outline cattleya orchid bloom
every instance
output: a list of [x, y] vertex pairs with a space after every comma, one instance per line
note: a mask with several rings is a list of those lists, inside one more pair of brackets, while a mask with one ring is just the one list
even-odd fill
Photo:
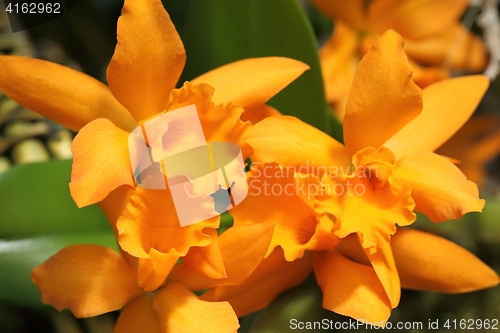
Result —
[[[138, 284], [137, 270], [119, 254], [106, 247], [95, 245], [73, 245], [63, 249], [32, 271], [32, 279], [42, 293], [42, 300], [60, 310], [69, 308], [76, 317], [89, 317], [123, 308], [113, 332], [120, 333], [145, 331], [149, 333], [182, 332], [236, 332], [239, 326], [237, 317], [228, 302], [213, 302], [201, 300], [181, 283], [167, 283], [149, 293]], [[227, 259], [227, 278], [218, 280], [205, 277], [208, 289], [213, 285], [238, 284], [245, 280], [261, 261], [269, 245], [273, 230], [274, 224], [266, 223], [258, 225], [248, 225], [231, 228], [221, 235], [218, 240], [223, 257]], [[243, 261], [247, 264], [241, 270], [238, 261]]]
[[[244, 203], [233, 208], [231, 212], [235, 219], [235, 227], [261, 223], [277, 222], [266, 257], [243, 283], [236, 285], [227, 284], [215, 286], [199, 298], [213, 302], [228, 301], [239, 317], [264, 308], [280, 293], [300, 283], [313, 271], [324, 295], [322, 306], [337, 313], [372, 322], [387, 321], [393, 307], [390, 297], [399, 297], [399, 290], [385, 290], [384, 277], [378, 275], [375, 266], [354, 234], [341, 239], [332, 233], [336, 226], [325, 222], [314, 208], [315, 200], [310, 190], [317, 190], [320, 181], [313, 175], [297, 174], [294, 168], [284, 168], [275, 163], [259, 165], [253, 165], [249, 177], [250, 191]], [[492, 287], [500, 282], [498, 275], [470, 252], [443, 238], [424, 232], [405, 228], [398, 230], [391, 239], [390, 248], [383, 251], [392, 252], [400, 283], [403, 288], [451, 293], [462, 293]], [[210, 286], [211, 280], [199, 274], [182, 262], [172, 270], [169, 281], [182, 283], [192, 291]]]
[[[118, 43], [107, 71], [108, 87], [86, 75], [60, 65], [40, 60], [14, 56], [0, 56], [0, 89], [13, 100], [79, 133], [75, 139], [73, 147], [74, 161], [70, 190], [75, 201], [80, 207], [103, 201], [114, 190], [124, 185], [133, 188], [134, 184], [127, 147], [127, 135], [142, 122], [158, 114], [194, 103], [197, 107], [207, 141], [218, 140], [239, 143], [241, 135], [252, 125], [239, 120], [240, 116], [245, 110], [244, 118], [255, 122], [277, 111], [264, 103], [308, 69], [307, 65], [292, 59], [276, 57], [246, 59], [220, 67], [200, 76], [179, 89], [174, 89], [185, 63], [185, 51], [179, 36], [161, 2], [156, 0], [126, 0], [118, 25]], [[249, 155], [252, 150], [248, 147], [243, 147], [245, 155]], [[149, 32], [147, 34], [137, 30], [136, 25]]]
[[[164, 284], [173, 266], [182, 258], [183, 263], [220, 284], [242, 282], [263, 258], [265, 251], [258, 252], [251, 246], [247, 246], [244, 258], [234, 262], [239, 265], [231, 270], [238, 273], [235, 278], [230, 270], [233, 254], [222, 247], [217, 237], [218, 217], [181, 228], [168, 190], [150, 190], [136, 187], [130, 161], [128, 145], [129, 133], [144, 122], [160, 114], [195, 104], [206, 141], [220, 141], [239, 144], [245, 158], [253, 153], [251, 147], [241, 141], [242, 135], [256, 122], [268, 115], [279, 113], [264, 103], [305, 71], [309, 66], [295, 60], [277, 57], [246, 59], [213, 70], [185, 84], [180, 89], [174, 89], [185, 63], [184, 47], [168, 15], [159, 0], [126, 0], [118, 24], [118, 43], [107, 71], [107, 79], [109, 87], [86, 75], [60, 65], [40, 60], [13, 56], [0, 56], [0, 90], [15, 101], [78, 132], [72, 147], [74, 157], [70, 188], [72, 196], [79, 207], [99, 203], [115, 232], [122, 252], [122, 257], [103, 248], [83, 245], [64, 250], [34, 270], [33, 279], [41, 290], [45, 301], [59, 308], [70, 308], [78, 316], [87, 316], [122, 308], [129, 300], [135, 310], [127, 310], [123, 313], [139, 311], [139, 304], [156, 307], [155, 295], [179, 296], [181, 302], [197, 301], [192, 295], [188, 296], [182, 286]], [[256, 241], [262, 234], [259, 228], [247, 228], [243, 238]], [[103, 291], [104, 286], [113, 285], [115, 280], [119, 291], [123, 288], [123, 295], [114, 297]], [[75, 274], [74, 266], [82, 259], [82, 271], [95, 273], [95, 279], [87, 274]], [[171, 320], [157, 313], [163, 332]], [[154, 292], [153, 302], [149, 296], [141, 296], [146, 292]], [[241, 236], [232, 236], [233, 242], [241, 242]], [[96, 291], [86, 296], [81, 294], [89, 290]], [[102, 275], [92, 271], [103, 268]], [[144, 316], [152, 316], [149, 310]], [[231, 231], [224, 238], [231, 237]], [[79, 293], [72, 288], [76, 285]]]
[[487, 53], [482, 41], [468, 30], [459, 20], [469, 4], [469, 0], [431, 0], [427, 1], [411, 0], [375, 0], [367, 2], [363, 0], [355, 0], [346, 2], [329, 0], [314, 0], [315, 5], [335, 23], [333, 34], [320, 50], [320, 57], [328, 102], [334, 105], [337, 116], [342, 119], [345, 113], [345, 104], [352, 82], [356, 66], [359, 60], [369, 49], [383, 32], [390, 28], [400, 33], [405, 41], [405, 49], [414, 72], [414, 80], [421, 88], [448, 77], [448, 69], [476, 72], [484, 70], [487, 64]]
[[[444, 80], [422, 90], [412, 81], [412, 71], [405, 54], [401, 35], [389, 29], [365, 56], [358, 66], [349, 98], [343, 125], [345, 145], [295, 118], [283, 116], [267, 118], [255, 125], [245, 134], [244, 139], [256, 151], [276, 162], [285, 170], [291, 169], [305, 175], [298, 181], [291, 176], [275, 176], [278, 188], [305, 188], [310, 192], [294, 195], [265, 196], [265, 188], [231, 211], [236, 223], [257, 218], [251, 211], [263, 206], [282, 207], [281, 213], [276, 209], [263, 215], [277, 222], [270, 250], [278, 245], [283, 248], [285, 258], [289, 261], [302, 257], [305, 250], [327, 251], [314, 260], [314, 269], [325, 295], [324, 306], [337, 312], [359, 318], [358, 308], [369, 318], [387, 319], [391, 309], [399, 303], [401, 284], [391, 240], [397, 237], [396, 226], [408, 226], [416, 219], [413, 210], [424, 213], [434, 222], [457, 219], [467, 212], [482, 211], [484, 200], [479, 199], [477, 186], [468, 180], [450, 160], [433, 152], [462, 126], [471, 115], [488, 86], [488, 79], [481, 75]], [[372, 267], [352, 265], [351, 271], [359, 271], [357, 275], [347, 274], [332, 280], [328, 276], [338, 267], [327, 263], [349, 266], [347, 261], [343, 263], [334, 252], [329, 252], [353, 234], [357, 235], [360, 246]], [[488, 268], [483, 268], [474, 288], [484, 288], [498, 284], [498, 276]], [[268, 189], [274, 187], [265, 166], [256, 173], [262, 178], [257, 184], [269, 182]], [[346, 291], [335, 296], [338, 290], [331, 281], [342, 282]], [[372, 299], [365, 309], [360, 304], [365, 302], [363, 296]], [[375, 311], [383, 302], [387, 306]], [[426, 271], [425, 276], [435, 272]]]
[[[160, 0], [126, 0], [117, 27], [118, 43], [107, 71], [108, 87], [91, 77], [60, 65], [40, 60], [11, 56], [0, 56], [0, 90], [17, 102], [78, 132], [72, 147], [74, 157], [70, 186], [71, 194], [79, 207], [98, 203], [106, 215], [118, 238], [122, 250], [138, 259], [139, 284], [147, 290], [155, 290], [161, 285], [176, 262], [190, 251], [199, 253], [202, 258], [207, 258], [204, 247], [213, 244], [219, 222], [218, 217], [185, 227], [180, 227], [169, 192], [136, 188], [129, 155], [128, 138], [131, 131], [145, 121], [159, 114], [195, 104], [206, 141], [231, 142], [240, 145], [245, 159], [253, 150], [241, 140], [242, 135], [252, 126], [250, 121], [256, 122], [269, 114], [277, 114], [276, 110], [263, 104], [305, 71], [308, 66], [296, 60], [274, 57], [241, 60], [213, 70], [185, 84], [179, 89], [174, 89], [184, 67], [186, 55], [182, 42]], [[212, 277], [224, 277], [223, 265], [217, 264], [218, 270], [210, 272]], [[242, 115], [249, 120], [245, 122], [240, 119]], [[124, 255], [132, 263], [136, 260]]]

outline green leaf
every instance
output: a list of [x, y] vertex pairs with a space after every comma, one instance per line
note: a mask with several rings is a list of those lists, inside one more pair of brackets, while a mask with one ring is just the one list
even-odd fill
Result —
[[333, 114], [333, 110], [328, 106], [327, 105], [326, 126], [326, 133], [328, 134], [341, 143], [344, 143], [343, 138], [343, 128], [337, 117]]
[[45, 306], [41, 302], [41, 296], [38, 290], [31, 280], [30, 275], [33, 268], [42, 263], [62, 248], [69, 245], [76, 244], [96, 244], [106, 246], [117, 250], [116, 239], [112, 232], [85, 232], [81, 233], [73, 233], [41, 236], [39, 237], [16, 240], [0, 240], [0, 300], [20, 305], [35, 307], [41, 307]]
[[204, 1], [191, 1], [181, 34], [187, 53], [187, 62], [181, 83], [222, 65], [245, 58], [269, 56], [282, 56], [296, 59], [308, 64], [312, 68], [272, 99], [269, 103], [283, 113], [296, 116], [308, 123], [324, 131], [326, 127], [325, 97], [318, 55], [318, 47], [311, 27], [305, 15], [296, 0], [206, 0]]
[[71, 160], [53, 161], [46, 163], [27, 164], [17, 166], [0, 175], [0, 238], [24, 238], [48, 233], [88, 231], [107, 231], [111, 230], [106, 218], [97, 205], [79, 209], [71, 198], [68, 185], [70, 180]]

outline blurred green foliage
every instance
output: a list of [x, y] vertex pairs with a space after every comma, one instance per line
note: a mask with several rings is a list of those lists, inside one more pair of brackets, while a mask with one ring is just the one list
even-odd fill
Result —
[[89, 231], [112, 231], [105, 216], [97, 206], [91, 206], [79, 209], [70, 196], [69, 185], [72, 160], [54, 161], [46, 163], [36, 163], [17, 166], [0, 175], [0, 238], [9, 239], [22, 238], [53, 233]]
[[71, 198], [69, 190], [69, 184], [72, 160], [20, 165], [15, 167], [0, 175], [0, 282], [0, 301], [35, 307], [42, 307], [40, 293], [30, 279], [31, 270], [64, 247], [73, 244], [84, 244], [88, 243], [108, 246], [116, 249], [116, 240], [108, 221], [97, 205], [79, 209]]
[[46, 260], [64, 247], [74, 244], [96, 244], [106, 246], [117, 250], [116, 241], [113, 233], [107, 232], [88, 232], [82, 232], [64, 233], [47, 235], [30, 238], [26, 238], [14, 240], [0, 240], [0, 282], [0, 301], [32, 307], [42, 307], [40, 292], [32, 282], [30, 276], [32, 269]]

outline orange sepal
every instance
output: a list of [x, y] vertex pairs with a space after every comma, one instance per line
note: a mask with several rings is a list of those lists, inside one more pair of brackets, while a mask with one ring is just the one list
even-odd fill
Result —
[[401, 283], [404, 288], [450, 293], [460, 293], [474, 291], [499, 285], [500, 281], [498, 274], [467, 250], [441, 237], [413, 229], [400, 229], [393, 237], [391, 245], [393, 250], [395, 262], [401, 279]]
[[378, 323], [386, 322], [390, 315], [392, 307], [384, 289], [373, 268], [352, 261], [335, 251], [326, 251], [315, 254], [313, 262], [316, 279], [323, 292], [323, 307], [336, 313], [354, 318], [365, 322]]
[[101, 201], [107, 197], [110, 192], [123, 185], [127, 185], [133, 187], [135, 184], [132, 173], [128, 147], [128, 132], [124, 131], [117, 127], [109, 119], [96, 119], [82, 128], [72, 143], [73, 161], [71, 176], [70, 191], [74, 200], [79, 207], [86, 206]]
[[247, 143], [256, 151], [285, 167], [294, 167], [297, 172], [306, 173], [312, 173], [319, 176], [324, 172], [326, 168], [350, 165], [350, 161], [343, 145], [323, 132], [305, 123], [294, 117], [288, 116], [272, 116], [261, 121], [248, 130], [243, 139]]
[[34, 268], [31, 274], [32, 281], [36, 284], [42, 295], [42, 303], [50, 304], [60, 311], [67, 308], [77, 317], [90, 317], [120, 309], [131, 299], [143, 292], [138, 286], [135, 269], [126, 262], [118, 253], [106, 247], [95, 245], [72, 245], [61, 250], [42, 264]]
[[[398, 160], [407, 155], [414, 153], [434, 151], [450, 138], [470, 117], [481, 100], [489, 85], [488, 77], [476, 75], [443, 80], [423, 89], [423, 95], [424, 107], [420, 115], [389, 139], [384, 145], [390, 148], [395, 154]], [[457, 95], [462, 97], [460, 99], [456, 98]]]
[[120, 314], [114, 328], [113, 333], [135, 333], [139, 332], [156, 333], [163, 333], [160, 327], [158, 318], [152, 307], [153, 305], [153, 301], [150, 294], [145, 294], [135, 298], [127, 304]]
[[184, 67], [186, 57], [183, 44], [168, 14], [165, 10], [160, 0], [147, 1], [125, 0], [121, 15], [118, 21], [117, 34], [118, 42], [113, 56], [107, 70], [107, 80], [110, 88], [114, 95], [132, 114], [137, 121], [142, 120], [165, 109], [169, 96], [170, 91], [174, 88]]
[[409, 155], [398, 162], [394, 170], [394, 180], [408, 185], [412, 188], [411, 195], [415, 202], [415, 210], [424, 213], [434, 222], [440, 222], [454, 219], [458, 219], [466, 213], [470, 212], [481, 211], [485, 204], [484, 200], [480, 199], [477, 185], [466, 179], [465, 175], [451, 162], [446, 158], [430, 152]]
[[99, 118], [108, 118], [117, 126], [125, 130], [131, 130], [136, 126], [135, 121], [128, 111], [117, 101], [106, 86], [94, 78], [69, 68], [43, 60], [14, 56], [0, 56], [0, 90], [20, 104], [75, 131], [79, 130], [88, 123]]
[[212, 99], [216, 104], [223, 103], [230, 103], [239, 104], [246, 109], [250, 109], [262, 105], [297, 78], [305, 71], [309, 69], [308, 65], [293, 59], [281, 57], [265, 57], [261, 58], [249, 58], [230, 63], [212, 70], [192, 80], [191, 83], [196, 84], [204, 83], [210, 85], [216, 89]]
[[418, 116], [422, 109], [422, 91], [414, 82], [412, 78], [413, 71], [409, 65], [403, 48], [404, 42], [400, 35], [393, 30], [388, 30], [381, 36], [359, 63], [355, 74], [353, 84], [347, 102], [343, 125], [345, 146], [351, 154], [366, 147], [379, 147], [405, 125]]
[[193, 293], [180, 284], [170, 283], [153, 294], [153, 310], [157, 315], [162, 332], [191, 333], [211, 333], [215, 332], [222, 333], [236, 333], [239, 326], [238, 319], [230, 305], [226, 302], [209, 302], [201, 300]]

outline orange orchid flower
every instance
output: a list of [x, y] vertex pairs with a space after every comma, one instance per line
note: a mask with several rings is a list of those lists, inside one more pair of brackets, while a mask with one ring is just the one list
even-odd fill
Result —
[[[485, 201], [479, 199], [477, 186], [468, 180], [450, 160], [433, 152], [462, 126], [471, 115], [488, 86], [488, 79], [482, 75], [445, 80], [421, 90], [412, 80], [412, 71], [405, 54], [401, 35], [389, 29], [365, 56], [358, 66], [347, 104], [346, 114], [343, 125], [345, 145], [293, 117], [269, 117], [249, 129], [243, 138], [256, 151], [285, 167], [291, 167], [300, 173], [316, 175], [322, 179], [306, 178], [308, 193], [315, 198], [315, 211], [320, 221], [306, 234], [297, 232], [305, 228], [313, 213], [293, 202], [286, 206], [291, 216], [299, 216], [295, 225], [290, 217], [283, 223], [284, 217], [274, 218], [278, 222], [271, 246], [283, 246], [286, 260], [300, 258], [305, 250], [328, 250], [350, 234], [357, 234], [363, 250], [370, 261], [393, 308], [399, 303], [400, 284], [390, 243], [391, 237], [396, 231], [396, 225], [407, 226], [415, 220], [414, 210], [424, 213], [434, 222], [457, 219], [467, 212], [482, 211]], [[236, 221], [252, 216], [246, 206], [261, 207], [262, 202], [253, 202], [250, 194], [244, 203], [231, 211]], [[285, 249], [287, 243], [300, 244]]]
[[[134, 180], [129, 157], [127, 139], [130, 132], [142, 122], [160, 113], [191, 104], [196, 104], [207, 141], [218, 140], [238, 143], [241, 136], [251, 125], [240, 120], [240, 115], [245, 111], [244, 119], [260, 119], [276, 110], [263, 104], [308, 69], [307, 65], [292, 59], [276, 57], [246, 59], [220, 67], [196, 78], [179, 89], [174, 89], [184, 67], [186, 55], [182, 42], [160, 0], [126, 0], [117, 27], [118, 43], [107, 71], [108, 87], [93, 78], [63, 66], [40, 60], [14, 56], [0, 56], [0, 90], [17, 102], [79, 133], [75, 139], [73, 147], [74, 162], [70, 187], [73, 198], [80, 208], [106, 199], [109, 193], [123, 185], [134, 188]], [[250, 153], [247, 146], [246, 155]], [[111, 205], [103, 204], [106, 208]]]
[[[235, 220], [235, 226], [256, 223], [276, 223], [267, 256], [242, 285], [216, 286], [201, 297], [207, 301], [228, 301], [239, 317], [261, 309], [273, 300], [273, 291], [281, 292], [304, 280], [312, 268], [323, 293], [323, 307], [337, 313], [372, 323], [387, 322], [392, 310], [399, 302], [401, 288], [452, 293], [462, 293], [492, 287], [500, 283], [500, 279], [496, 273], [471, 253], [446, 239], [427, 233], [407, 228], [401, 228], [386, 242], [380, 245], [377, 252], [373, 254], [362, 248], [363, 238], [352, 234], [343, 238], [336, 235], [339, 225], [315, 210], [315, 196], [321, 183], [316, 176], [296, 173], [294, 167], [282, 167], [275, 163], [252, 166], [250, 178], [250, 190], [245, 202], [230, 210]], [[192, 283], [187, 283], [188, 288], [196, 290]]]
[[[180, 278], [178, 282], [168, 282], [149, 292], [139, 285], [137, 274], [142, 274], [134, 266], [129, 264], [121, 255], [106, 247], [94, 245], [73, 245], [63, 249], [32, 271], [32, 279], [39, 289], [44, 303], [53, 305], [58, 310], [69, 309], [77, 317], [81, 318], [94, 316], [123, 308], [113, 332], [119, 333], [147, 331], [148, 333], [183, 332], [236, 332], [239, 326], [237, 317], [228, 302], [214, 302], [202, 300], [185, 287], [183, 281], [187, 281], [188, 287], [193, 278], [181, 272], [176, 273]], [[221, 260], [227, 263], [227, 277], [220, 280], [202, 276], [208, 283], [203, 288], [208, 288], [214, 285], [238, 284], [245, 280], [261, 262], [268, 247], [273, 231], [274, 223], [264, 223], [257, 225], [245, 225], [231, 228], [219, 237], [217, 245], [220, 249]], [[184, 258], [183, 265], [196, 268], [199, 260], [196, 253], [192, 257], [190, 253]], [[245, 261], [245, 267], [236, 269], [235, 263]]]
[[448, 69], [475, 72], [483, 71], [487, 64], [487, 53], [482, 40], [470, 32], [459, 20], [470, 2], [466, 0], [430, 0], [426, 1], [412, 0], [375, 0], [368, 2], [361, 0], [355, 0], [346, 2], [330, 0], [314, 0], [315, 5], [336, 23], [332, 37], [322, 46], [320, 57], [325, 85], [327, 100], [334, 105], [336, 113], [341, 120], [345, 112], [345, 104], [353, 78], [355, 69], [359, 60], [369, 49], [381, 34], [388, 29], [393, 29], [402, 35], [405, 41], [405, 49], [414, 72], [414, 81], [422, 88], [449, 76]]
[[[173, 265], [191, 249], [205, 255], [202, 249], [213, 242], [219, 222], [217, 217], [181, 229], [169, 190], [152, 190], [136, 188], [129, 154], [128, 139], [132, 130], [154, 116], [192, 104], [196, 105], [206, 141], [220, 141], [240, 144], [244, 159], [252, 153], [251, 148], [241, 141], [241, 136], [252, 126], [249, 121], [243, 122], [239, 116], [254, 122], [278, 112], [264, 103], [308, 69], [307, 65], [295, 60], [277, 57], [246, 59], [217, 68], [185, 84], [179, 89], [174, 89], [184, 67], [186, 56], [182, 42], [160, 0], [126, 0], [118, 24], [118, 43], [107, 70], [107, 79], [109, 87], [86, 75], [65, 67], [41, 60], [10, 56], [0, 56], [0, 90], [17, 102], [80, 133], [74, 139], [72, 148], [74, 156], [70, 187], [71, 195], [79, 207], [98, 203], [106, 215], [117, 236], [122, 249], [139, 260], [124, 256], [130, 263], [137, 264], [139, 269], [139, 284], [147, 290], [154, 290], [162, 284]], [[211, 271], [212, 277], [223, 277], [224, 273], [221, 265], [217, 265], [218, 270]]]

